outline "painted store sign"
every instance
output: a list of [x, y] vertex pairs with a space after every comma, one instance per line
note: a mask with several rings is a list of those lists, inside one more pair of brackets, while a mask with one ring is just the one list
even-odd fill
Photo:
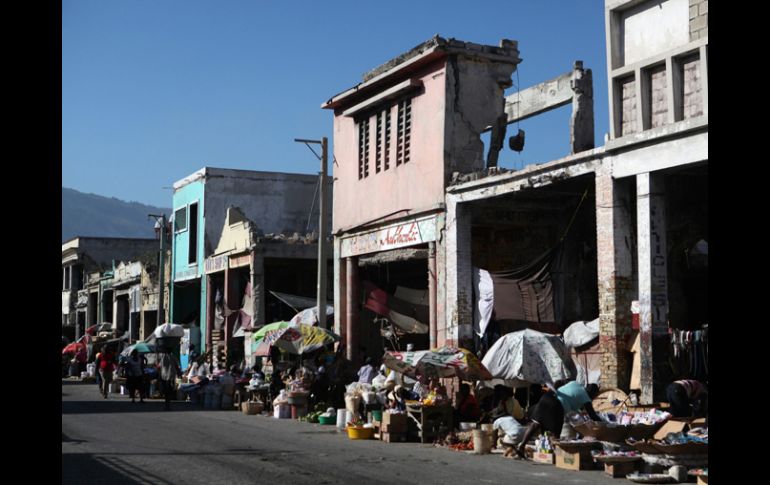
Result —
[[417, 245], [436, 240], [436, 224], [437, 216], [431, 216], [410, 221], [342, 239], [341, 257], [347, 257], [405, 247]]

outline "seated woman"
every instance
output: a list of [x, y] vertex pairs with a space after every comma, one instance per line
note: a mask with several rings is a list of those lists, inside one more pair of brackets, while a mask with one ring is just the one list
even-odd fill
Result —
[[479, 420], [481, 413], [478, 403], [475, 397], [471, 392], [469, 384], [461, 383], [459, 391], [459, 397], [455, 411], [454, 422], [458, 427], [460, 422], [476, 422]]

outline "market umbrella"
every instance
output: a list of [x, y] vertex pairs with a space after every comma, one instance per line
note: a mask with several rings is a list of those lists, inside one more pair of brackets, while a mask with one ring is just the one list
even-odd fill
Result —
[[62, 354], [70, 353], [74, 353], [76, 354], [81, 351], [86, 351], [86, 343], [78, 341], [78, 342], [71, 343], [65, 346], [62, 351]]
[[108, 322], [105, 322], [89, 327], [85, 330], [86, 334], [95, 335], [100, 332], [105, 331], [110, 331], [112, 328], [112, 323]]
[[144, 342], [139, 342], [129, 346], [124, 349], [121, 353], [122, 356], [129, 356], [134, 349], [136, 349], [138, 353], [148, 353], [155, 352], [156, 350], [154, 345], [151, 346]]
[[560, 337], [528, 329], [507, 334], [497, 340], [484, 357], [482, 361], [493, 377], [510, 381], [516, 384], [526, 385], [531, 384], [553, 384], [556, 380], [572, 378], [577, 373], [568, 349]]
[[328, 344], [340, 340], [339, 336], [329, 330], [319, 327], [302, 324], [291, 324], [287, 322], [275, 322], [262, 328], [254, 334], [255, 343], [258, 349], [263, 343], [271, 346], [275, 346], [290, 353], [299, 355], [317, 350]]
[[453, 347], [444, 347], [436, 349], [421, 351], [391, 352], [385, 352], [382, 358], [383, 364], [387, 367], [410, 377], [416, 378], [418, 374], [428, 377], [452, 377], [456, 376], [464, 380], [474, 381], [491, 379], [492, 375], [473, 353], [466, 349]]

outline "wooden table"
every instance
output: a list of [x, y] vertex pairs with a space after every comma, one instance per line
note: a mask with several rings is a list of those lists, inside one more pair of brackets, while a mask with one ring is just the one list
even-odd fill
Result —
[[421, 443], [425, 443], [432, 442], [438, 435], [439, 429], [443, 426], [450, 430], [452, 430], [453, 410], [449, 403], [435, 406], [424, 406], [420, 404], [407, 404], [407, 414], [417, 425], [419, 432]]

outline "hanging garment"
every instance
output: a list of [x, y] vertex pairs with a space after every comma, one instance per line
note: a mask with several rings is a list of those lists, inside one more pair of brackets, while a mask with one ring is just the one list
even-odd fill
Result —
[[492, 318], [494, 306], [494, 287], [492, 277], [488, 271], [478, 268], [473, 268], [474, 288], [476, 299], [476, 303], [474, 311], [474, 331], [479, 337], [483, 337]]
[[509, 271], [490, 273], [494, 288], [494, 311], [495, 319], [502, 322], [547, 323], [555, 322], [553, 298], [553, 284], [549, 267], [556, 249], [547, 252], [528, 265]]
[[[391, 320], [395, 325], [409, 333], [429, 333], [429, 327], [425, 322], [429, 321], [429, 310], [428, 305], [414, 303], [389, 294], [369, 281], [364, 281], [363, 285], [366, 299], [364, 307]], [[418, 291], [405, 288], [400, 290], [400, 294], [417, 301], [424, 301], [423, 296], [415, 296]]]

